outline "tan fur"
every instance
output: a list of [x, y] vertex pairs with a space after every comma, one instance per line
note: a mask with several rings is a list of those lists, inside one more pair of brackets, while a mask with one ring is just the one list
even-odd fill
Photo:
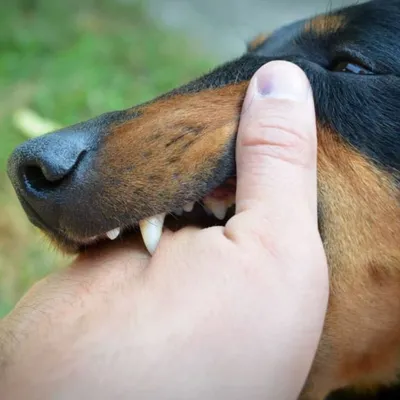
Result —
[[319, 150], [318, 154], [319, 178], [319, 196], [324, 224], [322, 231], [329, 263], [331, 280], [331, 295], [324, 333], [311, 375], [307, 390], [310, 399], [322, 399], [333, 389], [350, 385], [369, 388], [377, 384], [393, 382], [400, 365], [400, 223], [400, 208], [398, 191], [388, 175], [378, 169], [357, 152], [341, 142], [337, 134], [319, 129]]
[[264, 33], [256, 36], [253, 40], [249, 42], [247, 47], [248, 49], [248, 51], [252, 51], [256, 49], [264, 43], [270, 36], [270, 34]]
[[320, 35], [331, 34], [337, 31], [343, 27], [346, 21], [343, 15], [322, 15], [314, 18], [306, 22], [304, 28], [304, 33], [315, 33]]

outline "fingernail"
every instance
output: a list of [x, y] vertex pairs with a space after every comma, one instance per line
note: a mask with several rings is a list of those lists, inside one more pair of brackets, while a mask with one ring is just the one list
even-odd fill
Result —
[[274, 61], [265, 65], [258, 70], [255, 76], [258, 93], [263, 97], [268, 97], [299, 101], [306, 101], [311, 90], [309, 82], [304, 73], [299, 67], [291, 63], [283, 61]]

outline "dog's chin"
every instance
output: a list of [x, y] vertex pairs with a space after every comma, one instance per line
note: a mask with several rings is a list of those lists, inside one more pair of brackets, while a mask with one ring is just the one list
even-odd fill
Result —
[[140, 233], [146, 247], [152, 255], [156, 249], [164, 227], [172, 231], [176, 231], [188, 226], [193, 226], [201, 228], [224, 225], [234, 214], [235, 210], [235, 203], [236, 181], [231, 178], [225, 183], [211, 192], [203, 198], [183, 205], [179, 209], [171, 210], [167, 210], [163, 213], [144, 219], [136, 218], [140, 221], [134, 224], [130, 221], [125, 225], [121, 225], [110, 230], [88, 237], [76, 237], [70, 234], [66, 235], [58, 233], [48, 233], [48, 235], [57, 248], [63, 252], [68, 254], [81, 253], [93, 248], [100, 246], [110, 241], [122, 240], [131, 235]]

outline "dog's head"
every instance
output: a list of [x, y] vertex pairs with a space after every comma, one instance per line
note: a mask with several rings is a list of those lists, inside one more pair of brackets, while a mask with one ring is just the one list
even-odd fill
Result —
[[[180, 88], [149, 102], [124, 111], [112, 112], [83, 123], [28, 141], [15, 150], [9, 161], [9, 175], [21, 202], [31, 221], [43, 230], [64, 250], [76, 252], [97, 241], [126, 230], [135, 229], [141, 220], [164, 213], [176, 215], [165, 223], [202, 222], [206, 224], [222, 223], [235, 191], [235, 140], [243, 98], [250, 79], [257, 69], [270, 60], [287, 60], [299, 65], [306, 73], [312, 85], [316, 106], [319, 144], [318, 151], [319, 215], [321, 233], [330, 263], [333, 291], [352, 290], [355, 294], [362, 285], [371, 285], [371, 292], [381, 298], [378, 309], [386, 316], [395, 312], [400, 316], [400, 226], [399, 222], [400, 116], [400, 2], [393, 0], [377, 0], [337, 11], [308, 20], [300, 21], [254, 40], [245, 55]], [[356, 299], [345, 305], [348, 315], [369, 299]], [[400, 320], [382, 322], [388, 332], [400, 332]], [[343, 370], [343, 376], [357, 375], [356, 361]], [[198, 203], [191, 212], [192, 202]]]
[[[140, 220], [162, 213], [179, 213], [186, 204], [202, 200], [216, 188], [226, 196], [234, 194], [234, 186], [220, 187], [235, 175], [234, 145], [242, 102], [249, 80], [257, 69], [270, 60], [286, 60], [296, 63], [307, 73], [313, 88], [318, 118], [320, 154], [320, 208], [323, 235], [330, 228], [337, 235], [348, 229], [349, 219], [355, 217], [354, 224], [367, 235], [379, 237], [370, 220], [384, 220], [390, 224], [393, 217], [388, 211], [390, 198], [395, 197], [396, 175], [400, 168], [400, 142], [398, 138], [400, 99], [400, 61], [399, 28], [400, 6], [393, 1], [377, 1], [286, 26], [269, 36], [260, 36], [250, 43], [247, 54], [184, 86], [145, 104], [123, 111], [112, 112], [83, 123], [26, 142], [15, 151], [9, 162], [9, 174], [20, 200], [32, 222], [48, 233], [57, 244], [70, 251], [76, 251], [116, 228], [126, 229], [137, 226]], [[191, 213], [183, 213], [185, 217], [203, 219], [199, 209]], [[222, 205], [214, 206], [212, 200], [209, 207], [222, 217]]]

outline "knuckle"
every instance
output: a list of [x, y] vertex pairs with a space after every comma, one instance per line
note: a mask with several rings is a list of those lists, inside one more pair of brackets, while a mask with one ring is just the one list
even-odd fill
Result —
[[248, 147], [256, 148], [261, 155], [266, 155], [299, 164], [306, 164], [316, 156], [316, 135], [312, 134], [315, 129], [315, 123], [310, 123], [310, 118], [306, 118], [305, 110], [301, 107], [288, 101], [281, 102], [268, 108], [268, 113], [254, 119], [243, 128], [247, 131], [240, 138], [240, 145], [245, 148]]
[[242, 247], [250, 248], [249, 254], [254, 254], [260, 250], [269, 256], [276, 256], [278, 249], [274, 234], [265, 228], [266, 226], [270, 226], [270, 221], [264, 211], [264, 208], [261, 204], [257, 205], [253, 202], [252, 204], [248, 204], [248, 207], [230, 219], [227, 223], [223, 231], [225, 236], [232, 242]]

